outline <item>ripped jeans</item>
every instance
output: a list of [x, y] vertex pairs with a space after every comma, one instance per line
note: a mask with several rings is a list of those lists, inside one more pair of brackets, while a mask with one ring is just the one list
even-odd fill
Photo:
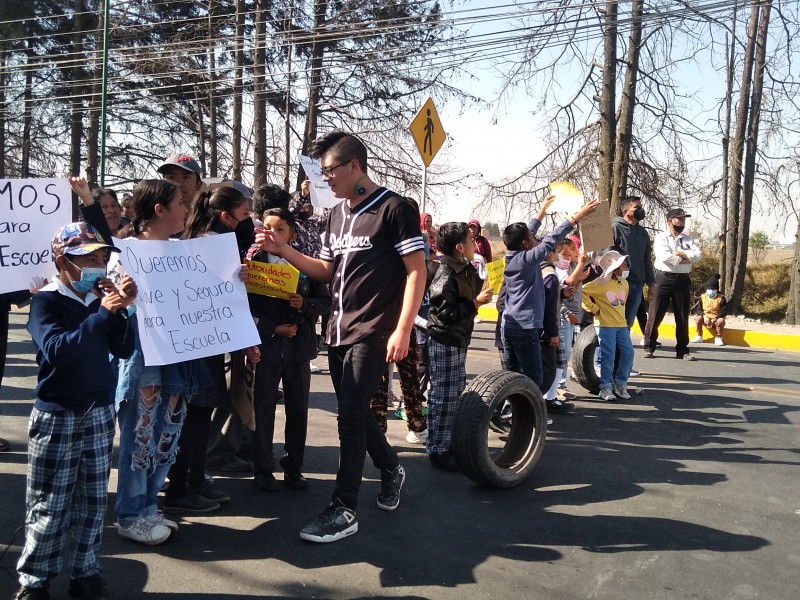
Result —
[[120, 404], [118, 414], [120, 434], [118, 473], [118, 484], [115, 510], [120, 524], [128, 525], [137, 520], [154, 515], [158, 512], [157, 496], [165, 481], [171, 465], [175, 462], [180, 434], [186, 414], [186, 400], [180, 394], [161, 392], [161, 367], [143, 367], [135, 398], [125, 400]]

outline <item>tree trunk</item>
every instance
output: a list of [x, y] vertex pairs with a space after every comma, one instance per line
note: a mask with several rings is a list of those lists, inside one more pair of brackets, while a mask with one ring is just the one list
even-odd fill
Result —
[[267, 137], [265, 81], [266, 73], [265, 63], [266, 59], [265, 47], [267, 26], [266, 22], [269, 17], [269, 0], [256, 0], [255, 52], [254, 56], [253, 79], [254, 127], [254, 184], [256, 188], [263, 184], [268, 182], [267, 173], [266, 141]]
[[631, 27], [625, 77], [620, 105], [620, 114], [614, 149], [613, 174], [613, 180], [610, 210], [612, 215], [619, 215], [622, 201], [627, 194], [627, 184], [633, 128], [633, 119], [636, 102], [636, 90], [638, 78], [639, 60], [642, 36], [642, 20], [644, 4], [644, 0], [633, 0], [631, 8]]
[[608, 0], [605, 5], [604, 30], [604, 56], [602, 88], [599, 100], [600, 106], [600, 141], [598, 150], [599, 160], [599, 200], [604, 201], [610, 201], [612, 196], [614, 151], [614, 144], [616, 137], [615, 94], [616, 88], [618, 12], [616, 0]]
[[0, 54], [0, 179], [4, 179], [6, 176], [5, 164], [6, 150], [6, 112], [7, 108], [6, 97], [6, 74], [7, 54]]
[[245, 28], [245, 15], [246, 9], [244, 0], [236, 0], [236, 29], [234, 53], [234, 75], [232, 107], [232, 176], [234, 180], [241, 181], [242, 171], [242, 121], [243, 99], [244, 42]]
[[[309, 87], [306, 118], [302, 143], [302, 154], [306, 156], [311, 143], [317, 138], [318, 108], [320, 100], [321, 78], [324, 50], [324, 43], [322, 36], [326, 21], [325, 16], [327, 8], [327, 0], [314, 0], [314, 21], [312, 35], [311, 56], [309, 74]], [[300, 186], [306, 174], [301, 174], [302, 169], [298, 169], [297, 190]]]
[[208, 5], [208, 22], [209, 38], [208, 51], [209, 85], [208, 95], [209, 119], [209, 143], [210, 147], [209, 158], [209, 171], [207, 172], [210, 177], [217, 177], [218, 173], [218, 143], [217, 116], [215, 99], [215, 95], [217, 79], [215, 47], [215, 39], [213, 27], [215, 4], [214, 0], [209, 0]]
[[786, 318], [788, 324], [793, 325], [800, 323], [800, 220], [799, 218], [795, 238], [795, 248], [791, 271], [790, 272], [790, 288]]
[[34, 57], [30, 42], [26, 42], [26, 51], [25, 88], [23, 94], [23, 121], [22, 146], [20, 172], [20, 177], [25, 178], [30, 177], [30, 164], [32, 140], [31, 140], [33, 112], [33, 94], [32, 90], [33, 80], [33, 69]]
[[[72, 69], [72, 78], [74, 89], [71, 100], [70, 141], [70, 160], [69, 171], [71, 175], [80, 175], [84, 127], [85, 110], [84, 106], [86, 89], [84, 85], [85, 81], [85, 75], [83, 71], [81, 62], [77, 61], [76, 65]], [[87, 10], [84, 0], [77, 0], [75, 8], [76, 14], [73, 32], [72, 55], [76, 57], [83, 56], [84, 52], [83, 35], [84, 35], [82, 23], [80, 17]]]
[[[86, 145], [87, 149], [86, 176], [90, 186], [98, 185], [99, 177], [99, 156], [102, 101], [103, 43], [98, 42], [98, 35], [102, 40], [102, 34], [95, 33], [95, 45], [92, 92], [88, 105], [89, 114]], [[104, 2], [100, 1], [98, 5], [99, 24], [98, 31], [102, 32], [104, 25]]]
[[201, 170], [204, 175], [208, 172], [207, 169], [206, 142], [205, 130], [203, 112], [202, 89], [200, 85], [195, 86], [197, 121], [197, 127], [199, 134], [199, 155]]
[[[727, 247], [726, 240], [728, 225], [729, 162], [733, 83], [733, 72], [735, 56], [735, 44], [731, 43], [728, 48], [729, 39], [726, 33], [726, 54], [727, 58], [726, 77], [725, 118], [722, 141], [721, 223], [720, 235], [719, 270], [721, 276], [720, 283], [722, 287], [721, 292], [727, 294], [726, 284], [727, 280]], [[735, 41], [737, 20], [736, 16], [737, 7], [734, 3], [734, 19], [731, 38]]]
[[[736, 295], [735, 282], [737, 278], [736, 272], [741, 250], [739, 246], [739, 232], [741, 225], [740, 201], [742, 193], [743, 158], [749, 109], [756, 39], [759, 24], [760, 0], [751, 0], [751, 12], [743, 64], [738, 105], [735, 122], [735, 133], [732, 141], [729, 162], [729, 188], [727, 228], [725, 241], [726, 251], [726, 265], [725, 270], [727, 278], [724, 285], [729, 301]], [[737, 306], [730, 306], [729, 313], [735, 315]]]

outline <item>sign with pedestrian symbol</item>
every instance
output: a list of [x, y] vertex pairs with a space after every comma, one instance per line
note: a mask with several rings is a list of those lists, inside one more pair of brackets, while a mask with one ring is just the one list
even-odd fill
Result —
[[429, 97], [411, 122], [409, 128], [422, 158], [424, 165], [428, 167], [446, 139], [446, 134], [442, 126], [432, 99]]

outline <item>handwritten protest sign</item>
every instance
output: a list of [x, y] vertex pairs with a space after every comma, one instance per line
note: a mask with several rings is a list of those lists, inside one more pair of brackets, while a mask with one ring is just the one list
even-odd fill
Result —
[[503, 281], [504, 276], [505, 260], [500, 258], [499, 260], [495, 260], [486, 264], [488, 279], [487, 279], [489, 286], [495, 294], [498, 294]]
[[583, 218], [580, 222], [580, 231], [583, 251], [587, 252], [600, 250], [614, 244], [613, 234], [611, 226], [610, 207], [609, 202], [605, 201], [599, 203], [595, 212]]
[[290, 264], [276, 264], [247, 260], [245, 261], [249, 268], [248, 279], [245, 285], [247, 292], [257, 294], [284, 299], [288, 299], [289, 295], [296, 292], [300, 276], [300, 272]]
[[319, 161], [300, 154], [299, 159], [300, 163], [310, 183], [311, 199], [312, 205], [323, 208], [333, 208], [343, 200], [334, 196], [332, 191], [328, 185], [323, 179]]
[[250, 313], [244, 284], [237, 278], [240, 266], [235, 237], [232, 233], [181, 241], [144, 241], [114, 238], [114, 245], [121, 249], [120, 260], [128, 273], [138, 283], [137, 315], [141, 345], [146, 365], [163, 365], [220, 354], [259, 344], [260, 340]]
[[56, 273], [51, 251], [51, 242], [57, 230], [72, 221], [71, 192], [67, 179], [0, 179], [0, 293], [29, 289], [33, 276], [49, 278]]
[[548, 210], [552, 213], [570, 213], [578, 210], [584, 205], [584, 195], [577, 187], [572, 184], [565, 182], [551, 182], [549, 185], [550, 193], [555, 196], [555, 200]]

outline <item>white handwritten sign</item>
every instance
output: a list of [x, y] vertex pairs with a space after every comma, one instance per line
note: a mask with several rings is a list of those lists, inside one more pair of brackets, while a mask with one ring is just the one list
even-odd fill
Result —
[[72, 221], [70, 185], [66, 179], [0, 179], [0, 293], [29, 289], [33, 276], [49, 278], [56, 273], [51, 251], [51, 242], [57, 230]]
[[180, 241], [145, 241], [113, 238], [115, 246], [121, 249], [120, 261], [138, 285], [137, 311], [140, 339], [146, 365], [161, 365], [221, 354], [259, 344], [260, 340], [249, 309], [245, 287], [238, 277], [240, 266], [234, 233]]
[[342, 199], [336, 198], [328, 185], [324, 180], [322, 174], [319, 161], [303, 155], [299, 155], [299, 161], [310, 183], [311, 201], [313, 206], [324, 208], [332, 208], [340, 203]]
[[608, 201], [604, 201], [599, 203], [595, 212], [582, 219], [580, 223], [580, 231], [583, 251], [587, 252], [600, 250], [614, 244], [610, 213], [610, 205]]

